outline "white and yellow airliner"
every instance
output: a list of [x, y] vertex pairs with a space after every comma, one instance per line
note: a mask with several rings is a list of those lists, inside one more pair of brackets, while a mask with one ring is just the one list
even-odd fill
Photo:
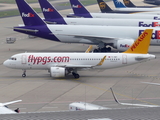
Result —
[[149, 46], [151, 37], [153, 30], [154, 29], [146, 29], [138, 38], [132, 45], [128, 50], [122, 53], [90, 53], [89, 54], [88, 49], [86, 53], [22, 53], [14, 55], [3, 63], [5, 66], [10, 68], [17, 69], [21, 69], [24, 71], [22, 75], [22, 77], [26, 77], [26, 70], [46, 70], [50, 71], [51, 78], [52, 77], [64, 77], [70, 73], [76, 78], [79, 78], [79, 74], [76, 72], [80, 70], [102, 69], [106, 69], [120, 67], [129, 65], [145, 61], [152, 59], [155, 59], [155, 55], [149, 54], [148, 53]]

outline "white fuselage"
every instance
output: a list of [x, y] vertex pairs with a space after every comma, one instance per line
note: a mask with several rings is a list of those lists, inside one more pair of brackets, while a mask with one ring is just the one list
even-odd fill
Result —
[[[95, 44], [99, 44], [100, 42], [109, 43], [113, 43], [118, 41], [116, 40], [136, 40], [142, 32], [143, 31], [146, 29], [148, 29], [148, 27], [140, 27], [114, 26], [96, 26], [78, 25], [79, 26], [71, 25], [47, 25], [48, 27], [51, 31], [61, 42], [70, 43], [78, 43]], [[151, 45], [160, 45], [160, 28], [155, 27], [151, 27], [149, 28], [153, 29], [153, 33], [151, 43]]]
[[126, 7], [128, 8], [116, 8], [113, 10], [124, 11], [160, 11], [160, 7], [154, 8], [130, 8]]
[[143, 15], [139, 14], [120, 14], [106, 13], [90, 13], [93, 18], [105, 18], [116, 19], [114, 18], [123, 19], [151, 19], [154, 20], [152, 19], [156, 20], [160, 20], [160, 15], [144, 14]]
[[120, 18], [115, 19], [111, 19], [107, 18], [109, 19], [93, 18], [64, 18], [64, 19], [68, 26], [69, 25], [93, 25], [108, 26], [129, 26], [144, 27], [160, 27], [160, 20], [143, 19], [127, 19], [127, 21], [126, 23], [126, 19], [118, 19]]
[[[52, 67], [66, 67], [67, 65], [70, 66], [74, 66], [79, 70], [83, 69], [83, 66], [88, 66], [86, 65], [93, 66], [92, 68], [102, 69], [106, 69], [120, 67], [137, 63], [144, 61], [144, 60], [155, 59], [155, 55], [147, 54], [133, 54], [115, 53], [20, 53], [22, 54], [17, 54], [12, 56], [10, 59], [6, 60], [3, 64], [8, 67], [10, 68], [17, 69], [21, 69], [25, 70], [30, 69], [49, 69]], [[101, 66], [96, 66], [101, 60], [105, 55], [106, 57], [106, 58], [104, 62]]]

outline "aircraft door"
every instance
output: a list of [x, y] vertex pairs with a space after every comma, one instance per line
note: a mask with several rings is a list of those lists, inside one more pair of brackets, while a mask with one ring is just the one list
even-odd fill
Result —
[[27, 62], [27, 56], [26, 55], [22, 55], [21, 62], [22, 65], [25, 65]]
[[127, 55], [122, 55], [122, 64], [127, 64]]

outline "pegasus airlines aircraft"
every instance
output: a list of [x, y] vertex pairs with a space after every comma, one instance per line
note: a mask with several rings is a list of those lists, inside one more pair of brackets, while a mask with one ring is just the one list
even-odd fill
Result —
[[[114, 26], [103, 26], [73, 25], [54, 25], [46, 24], [27, 3], [23, 0], [16, 0], [22, 18], [24, 23], [24, 26], [22, 26], [14, 27], [14, 31], [15, 31], [26, 34], [43, 38], [54, 41], [66, 43], [77, 43], [84, 44], [97, 45], [99, 49], [95, 49], [94, 52], [102, 52], [111, 51], [111, 46], [110, 48], [106, 48], [107, 45], [111, 45], [112, 47], [116, 48], [120, 51], [124, 51], [128, 49], [128, 47], [132, 45], [134, 41], [144, 30], [148, 28], [149, 27], [134, 27]], [[151, 42], [152, 45], [160, 45], [160, 31], [158, 27], [151, 27], [151, 29], [155, 29], [154, 30]]]
[[22, 53], [11, 56], [11, 58], [5, 61], [4, 61], [3, 65], [10, 68], [17, 69], [21, 69], [24, 71], [22, 75], [24, 77], [26, 77], [26, 70], [46, 70], [50, 71], [51, 78], [52, 77], [64, 77], [69, 74], [72, 73], [72, 74], [75, 78], [79, 78], [79, 74], [76, 72], [81, 70], [98, 69], [106, 69], [120, 67], [129, 65], [145, 61], [152, 59], [155, 59], [155, 55], [149, 54], [148, 53], [149, 46], [150, 42], [150, 39], [152, 35], [152, 29], [148, 29], [144, 31], [132, 45], [128, 50], [122, 53], [71, 53]]
[[41, 8], [42, 11], [45, 19], [44, 19], [46, 23], [51, 24], [60, 24], [77, 25], [101, 25], [105, 26], [103, 25], [110, 26], [128, 26], [145, 27], [160, 27], [160, 21], [158, 20], [154, 20], [138, 19], [127, 19], [127, 22], [123, 22], [126, 20], [124, 19], [111, 19], [113, 20], [108, 19], [94, 18], [96, 19], [86, 18], [66, 18], [62, 17], [62, 15], [56, 10], [54, 6], [53, 6], [46, 0], [39, 0], [39, 1]]
[[[144, 14], [145, 12], [142, 13], [145, 15], [133, 14], [120, 14], [104, 13], [90, 13], [83, 5], [80, 1], [76, 0], [70, 0], [71, 7], [73, 10], [74, 14], [72, 13], [68, 14], [67, 17], [78, 17], [93, 18], [103, 18], [118, 19], [116, 18], [123, 19], [149, 19], [160, 20], [160, 15], [156, 14]], [[73, 7], [75, 6], [82, 6], [80, 7]], [[102, 5], [100, 5], [101, 7], [99, 8], [102, 8]]]

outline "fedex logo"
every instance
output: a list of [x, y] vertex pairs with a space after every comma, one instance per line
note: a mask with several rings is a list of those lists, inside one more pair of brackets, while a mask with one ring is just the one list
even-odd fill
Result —
[[55, 10], [50, 8], [47, 9], [43, 8], [43, 12], [53, 12]]
[[160, 18], [158, 17], [154, 17], [154, 20], [160, 20]]
[[72, 5], [73, 8], [82, 8], [82, 6], [80, 5]]
[[22, 16], [23, 17], [34, 17], [35, 15], [31, 13], [25, 14], [23, 11]]
[[150, 24], [146, 24], [143, 22], [139, 22], [139, 27], [159, 27], [160, 25], [158, 22], [153, 22]]
[[124, 44], [120, 44], [120, 47], [124, 47], [129, 48], [130, 46], [126, 44], [122, 45]]
[[29, 55], [28, 58], [28, 62], [30, 62], [34, 64], [38, 64], [37, 65], [41, 63], [42, 65], [46, 65], [45, 64], [54, 62], [55, 63], [65, 62], [69, 62], [70, 58], [71, 57], [65, 56], [56, 56], [52, 58], [51, 56], [45, 56], [43, 57], [39, 56], [35, 57], [34, 55]]
[[[155, 34], [153, 31], [152, 35], [152, 39], [160, 39], [160, 30], [155, 30]], [[139, 37], [141, 35], [144, 30], [139, 30]]]
[[134, 43], [131, 47], [130, 49], [133, 51], [135, 51], [133, 50], [137, 48], [137, 47], [140, 43], [140, 41], [141, 43], [144, 39], [148, 34], [149, 33], [145, 32], [138, 38], [138, 40], [134, 42]]

